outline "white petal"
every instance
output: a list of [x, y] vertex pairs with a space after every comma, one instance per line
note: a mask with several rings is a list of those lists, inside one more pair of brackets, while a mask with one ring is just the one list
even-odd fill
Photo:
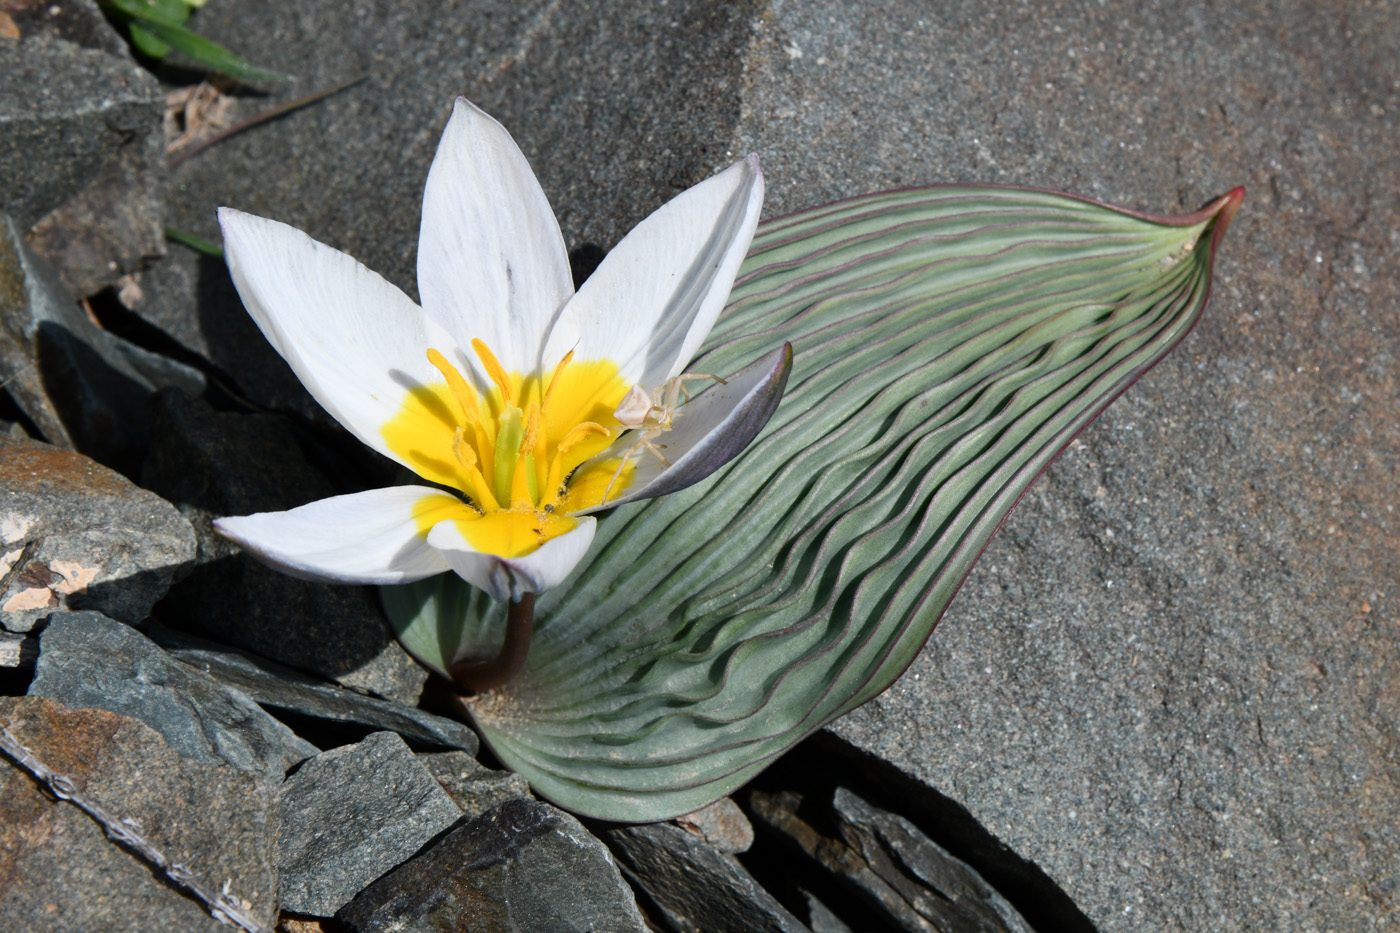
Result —
[[[714, 385], [678, 409], [672, 430], [660, 435], [654, 442], [663, 445], [669, 467], [645, 448], [632, 456], [636, 469], [626, 495], [576, 514], [584, 515], [632, 501], [670, 494], [701, 481], [740, 453], [754, 439], [772, 415], [785, 388], [792, 361], [791, 344], [786, 345], [760, 359], [724, 383]], [[637, 434], [633, 432], [624, 435], [611, 447], [597, 456], [592, 463], [614, 458], [637, 443]]]
[[462, 504], [456, 498], [438, 490], [415, 486], [397, 486], [323, 499], [288, 511], [216, 519], [214, 529], [277, 569], [299, 578], [327, 582], [374, 584], [395, 584], [412, 582], [450, 569], [446, 560], [429, 546], [415, 521], [414, 510], [424, 500], [441, 498], [443, 505]]
[[740, 265], [747, 252], [757, 224], [763, 196], [763, 180], [756, 156], [752, 156], [691, 188], [643, 220], [607, 256], [563, 310], [544, 351], [545, 370], [575, 345], [578, 360], [609, 359], [618, 363], [624, 380], [651, 388], [684, 371], [723, 309]]
[[546, 542], [535, 551], [520, 557], [506, 558], [477, 551], [463, 536], [454, 521], [444, 521], [429, 531], [428, 542], [441, 553], [454, 571], [472, 584], [484, 590], [497, 600], [518, 599], [524, 592], [539, 593], [557, 585], [564, 580], [584, 556], [594, 537], [596, 522], [591, 518], [581, 518], [574, 529]]
[[453, 339], [429, 320], [403, 292], [349, 256], [315, 240], [291, 226], [227, 208], [218, 209], [228, 267], [245, 306], [265, 336], [313, 396], [338, 421], [369, 446], [402, 463], [387, 447], [379, 429], [398, 413], [409, 387], [442, 380], [425, 356], [431, 346], [450, 356], [456, 352]]
[[568, 258], [561, 232], [544, 193], [518, 146], [499, 123], [459, 96], [441, 140], [426, 183], [417, 260], [419, 294], [426, 313], [455, 336], [460, 347], [467, 350], [473, 337], [483, 340], [507, 369], [529, 374], [537, 369], [545, 335], [559, 308], [574, 294]]

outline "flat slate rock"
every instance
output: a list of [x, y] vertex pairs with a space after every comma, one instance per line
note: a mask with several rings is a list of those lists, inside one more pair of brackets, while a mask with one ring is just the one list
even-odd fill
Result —
[[[277, 915], [277, 880], [274, 844], [279, 830], [273, 790], [250, 775], [222, 765], [201, 764], [181, 758], [157, 733], [138, 721], [99, 709], [72, 710], [44, 697], [0, 697], [0, 722], [35, 758], [72, 781], [75, 787], [118, 820], [123, 820], [173, 863], [186, 866], [207, 889], [217, 892], [227, 883], [231, 896], [245, 902], [252, 918], [270, 928]], [[95, 821], [71, 803], [55, 800], [6, 756], [0, 759], [0, 929], [52, 933], [148, 933], [152, 930], [228, 933], [229, 928], [211, 917], [196, 900], [161, 880], [157, 870], [105, 836]]]
[[468, 819], [473, 819], [507, 800], [532, 797], [528, 782], [515, 772], [489, 769], [463, 750], [417, 755], [419, 760]]
[[293, 424], [282, 416], [215, 411], [208, 403], [177, 391], [163, 392], [152, 402], [157, 433], [142, 470], [142, 484], [175, 502], [194, 527], [198, 542], [197, 566], [188, 579], [172, 590], [166, 608], [192, 631], [388, 699], [415, 703], [428, 676], [394, 640], [371, 588], [313, 583], [267, 568], [214, 531], [210, 522], [217, 517], [287, 509], [337, 494], [325, 475], [307, 460]]
[[395, 733], [375, 733], [358, 744], [328, 751], [304, 763], [284, 784], [279, 795], [282, 830], [278, 843], [281, 902], [285, 910], [328, 918], [375, 879], [414, 855], [423, 845], [463, 817], [459, 809]]
[[0, 625], [13, 632], [25, 632], [57, 609], [92, 609], [124, 622], [138, 623], [166, 592], [172, 580], [186, 571], [195, 556], [195, 538], [189, 524], [172, 505], [84, 456], [37, 441], [0, 434]]
[[377, 699], [316, 679], [265, 658], [152, 624], [145, 631], [155, 642], [178, 659], [243, 692], [266, 709], [307, 717], [331, 725], [397, 733], [415, 746], [459, 750], [473, 756], [479, 751], [479, 738], [467, 725], [405, 704]]
[[589, 834], [573, 817], [547, 804], [531, 800], [511, 799], [449, 833], [426, 851], [370, 886], [336, 916], [353, 933], [580, 933], [596, 931], [645, 933], [645, 927], [633, 896], [604, 844]]
[[808, 933], [812, 932], [777, 901], [737, 861], [686, 830], [666, 822], [607, 829], [602, 835], [628, 879], [649, 898], [656, 914], [673, 933]]
[[174, 658], [135, 629], [94, 612], [64, 612], [51, 615], [40, 636], [40, 652], [28, 695], [44, 696], [74, 708], [97, 708], [135, 718], [158, 732], [179, 756], [195, 762], [224, 764], [255, 775], [276, 787], [293, 764], [320, 753], [318, 749], [299, 737], [243, 693]]

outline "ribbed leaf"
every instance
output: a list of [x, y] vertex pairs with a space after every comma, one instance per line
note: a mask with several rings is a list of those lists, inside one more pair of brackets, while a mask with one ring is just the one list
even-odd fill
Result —
[[[980, 552], [1026, 488], [1078, 431], [1187, 333], [1205, 306], [1214, 248], [1244, 194], [1241, 188], [1189, 218], [1150, 218], [1061, 195], [1026, 190], [940, 187], [870, 195], [769, 221], [760, 228], [731, 301], [693, 370], [727, 374], [789, 340], [796, 355], [786, 395], [756, 443], [708, 481], [677, 495], [619, 508], [601, 520], [593, 549], [573, 577], [538, 600], [536, 637], [524, 672], [506, 688], [469, 701], [471, 714], [497, 755], [545, 797], [581, 813], [608, 819], [656, 821], [695, 809], [735, 789], [793, 743], [884, 690], [912, 661]], [[441, 669], [459, 652], [501, 643], [503, 608], [446, 576], [386, 591], [386, 602], [410, 651]]]

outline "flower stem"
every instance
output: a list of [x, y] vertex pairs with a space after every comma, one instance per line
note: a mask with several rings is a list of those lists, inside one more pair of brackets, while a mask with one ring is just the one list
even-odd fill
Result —
[[535, 595], [529, 592], [521, 594], [519, 601], [509, 601], [505, 637], [500, 653], [493, 660], [467, 659], [454, 663], [450, 669], [452, 680], [459, 690], [479, 693], [509, 683], [522, 668], [527, 656], [533, 634]]

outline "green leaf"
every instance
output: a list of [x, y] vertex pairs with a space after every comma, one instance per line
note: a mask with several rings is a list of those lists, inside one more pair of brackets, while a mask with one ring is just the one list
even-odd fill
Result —
[[172, 227], [167, 226], [163, 228], [165, 238], [171, 241], [187, 247], [208, 256], [221, 260], [225, 258], [224, 250], [218, 245], [195, 235]]
[[135, 22], [128, 22], [128, 32], [133, 44], [142, 53], [154, 59], [162, 60], [170, 53], [171, 47]]
[[[140, 42], [153, 40], [169, 47], [164, 54], [172, 50], [180, 52], [203, 66], [242, 80], [253, 81], [284, 81], [286, 76], [253, 65], [227, 49], [189, 30], [182, 25], [189, 17], [190, 8], [178, 0], [161, 0], [149, 3], [144, 0], [102, 0], [102, 5], [110, 7], [132, 20], [133, 39], [141, 50], [151, 54]], [[146, 38], [138, 41], [134, 33], [139, 29]], [[163, 58], [165, 54], [153, 56]]]
[[[761, 226], [730, 302], [693, 370], [727, 374], [789, 340], [796, 355], [786, 395], [756, 443], [708, 481], [676, 495], [619, 508], [600, 521], [593, 549], [570, 579], [538, 599], [534, 644], [522, 674], [506, 687], [468, 701], [471, 715], [498, 758], [554, 802], [589, 816], [630, 821], [659, 820], [693, 810], [737, 788], [795, 742], [886, 689], [910, 664], [985, 545], [1027, 487], [1079, 430], [1187, 334], [1206, 304], [1214, 249], [1244, 195], [1241, 188], [1188, 218], [1152, 218], [1053, 193], [1011, 189], [937, 187], [870, 195], [772, 220]], [[491, 653], [502, 639], [503, 608], [446, 574], [410, 587], [385, 588], [385, 601], [408, 649], [441, 670], [457, 655]]]

